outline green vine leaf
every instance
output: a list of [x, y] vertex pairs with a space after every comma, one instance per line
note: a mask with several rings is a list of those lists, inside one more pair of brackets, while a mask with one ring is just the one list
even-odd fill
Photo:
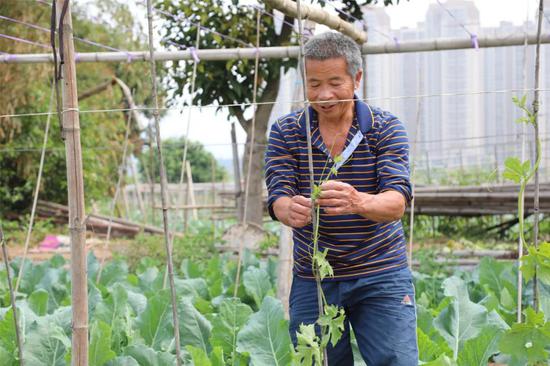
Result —
[[536, 312], [531, 308], [527, 308], [525, 312], [526, 318], [525, 323], [517, 323], [513, 325], [511, 329], [504, 334], [499, 344], [501, 351], [512, 356], [520, 361], [526, 357], [529, 363], [533, 364], [540, 361], [544, 361], [548, 360], [548, 352], [544, 349], [550, 342], [550, 322], [545, 322], [543, 312]]
[[344, 330], [345, 314], [344, 308], [340, 307], [336, 305], [324, 305], [324, 315], [320, 316], [317, 322], [323, 328], [321, 329], [326, 329], [323, 335], [321, 344], [324, 348], [330, 342], [334, 348], [340, 339], [342, 335]]
[[320, 185], [314, 185], [313, 190], [312, 196], [312, 200], [315, 200], [319, 198], [321, 194], [321, 190]]
[[322, 280], [327, 277], [334, 277], [334, 273], [332, 267], [326, 258], [329, 251], [327, 247], [324, 252], [320, 250], [314, 253], [313, 257], [313, 261], [314, 265], [318, 268], [320, 278]]
[[531, 167], [529, 159], [523, 163], [516, 157], [510, 157], [505, 160], [505, 170], [503, 174], [503, 177], [512, 181], [518, 184], [522, 182], [522, 181], [526, 181], [530, 174]]
[[322, 354], [319, 337], [316, 334], [314, 324], [305, 325], [301, 324], [298, 331], [296, 332], [297, 338], [297, 346], [293, 353], [293, 365], [298, 366], [322, 365]]
[[529, 282], [537, 272], [538, 278], [545, 284], [550, 285], [550, 242], [544, 242], [537, 249], [533, 246], [528, 246], [529, 254], [522, 257], [522, 264], [520, 268], [524, 276], [526, 282]]

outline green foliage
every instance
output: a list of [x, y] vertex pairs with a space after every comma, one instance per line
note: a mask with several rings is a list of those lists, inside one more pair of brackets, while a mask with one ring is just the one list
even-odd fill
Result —
[[537, 248], [531, 245], [528, 249], [529, 253], [522, 257], [522, 266], [520, 267], [525, 277], [525, 281], [530, 281], [536, 273], [540, 281], [547, 285], [550, 285], [550, 242], [544, 242]]
[[319, 365], [323, 363], [323, 352], [320, 345], [320, 339], [316, 334], [314, 324], [307, 324], [309, 325], [300, 324], [299, 329], [296, 334], [297, 338], [297, 345], [292, 357], [294, 365], [302, 366]]
[[539, 362], [548, 360], [549, 354], [547, 350], [550, 343], [550, 322], [545, 322], [543, 312], [536, 313], [532, 308], [527, 308], [525, 312], [526, 318], [525, 323], [514, 324], [510, 330], [504, 334], [500, 342], [500, 347], [503, 352], [512, 355], [515, 360], [527, 360], [531, 366]]
[[[224, 180], [227, 174], [224, 168], [218, 164], [213, 155], [209, 152], [205, 150], [203, 145], [199, 142], [193, 141], [189, 141], [187, 151], [187, 159], [191, 165], [192, 178], [195, 183], [218, 181]], [[180, 179], [185, 141], [185, 137], [179, 138], [170, 138], [163, 140], [163, 158], [166, 170], [167, 179], [169, 183], [179, 183]], [[143, 176], [146, 170], [150, 171], [148, 164], [150, 163], [149, 156], [149, 149], [147, 146], [144, 150], [138, 166], [140, 172]], [[160, 183], [160, 164], [157, 150], [155, 145], [153, 152], [155, 169], [154, 174], [156, 183]], [[214, 176], [213, 178], [212, 163], [214, 163]], [[142, 166], [146, 163], [147, 167]]]
[[[195, 0], [192, 6], [185, 2], [176, 2], [165, 0], [159, 2], [158, 8], [174, 16], [165, 16], [164, 29], [164, 35], [161, 42], [168, 46], [175, 44], [185, 47], [195, 46], [197, 29], [196, 23], [232, 38], [223, 38], [212, 32], [202, 32], [198, 49], [212, 49], [240, 47], [256, 44], [256, 15], [254, 10], [236, 1], [228, 2], [221, 0]], [[253, 101], [252, 92], [254, 88], [254, 60], [237, 59], [223, 61], [211, 61], [207, 63], [199, 62], [196, 80], [196, 94], [192, 104], [233, 104], [244, 105]], [[260, 59], [258, 70], [258, 99], [262, 100], [262, 96], [274, 99], [264, 92], [278, 83], [282, 67], [286, 70], [297, 63], [295, 59]], [[263, 16], [260, 27], [260, 46], [281, 46], [290, 44], [290, 27], [284, 23], [282, 33], [277, 33], [273, 17]], [[192, 63], [180, 62], [173, 64], [168, 76], [175, 86], [174, 95], [184, 95], [190, 84], [193, 68]], [[233, 116], [242, 116], [244, 110], [239, 107], [231, 107], [228, 112]], [[257, 122], [267, 124], [267, 120]]]
[[89, 365], [94, 366], [103, 366], [107, 362], [115, 358], [116, 356], [115, 352], [111, 350], [111, 327], [103, 321], [96, 321], [92, 323], [90, 331], [89, 358]]
[[[2, 119], [0, 129], [0, 215], [25, 212], [30, 206], [35, 186], [46, 123], [46, 116], [29, 116]], [[127, 118], [121, 113], [106, 113], [80, 113], [80, 119], [83, 168], [87, 202], [112, 195], [122, 152], [121, 148]], [[5, 112], [19, 114], [48, 111], [51, 92], [51, 65], [44, 64], [18, 65], [3, 65], [3, 84], [0, 88], [0, 102]], [[101, 14], [112, 14], [110, 19], [90, 19], [90, 11], [84, 7], [73, 7], [73, 28], [76, 35], [121, 49], [143, 49], [142, 35], [131, 15], [130, 6], [115, 0], [101, 0], [102, 7], [110, 9]], [[133, 91], [136, 103], [141, 104], [148, 101], [150, 88], [142, 85], [147, 68], [145, 63], [84, 63], [78, 65], [77, 82], [80, 93], [101, 84], [115, 76], [126, 82]], [[56, 114], [52, 116], [40, 195], [41, 199], [63, 203], [67, 202], [65, 151]], [[43, 26], [48, 25], [51, 8], [39, 5], [30, 7], [24, 2], [11, 1], [0, 4], [0, 14]], [[79, 110], [121, 108], [127, 107], [118, 88], [111, 88], [79, 102]], [[13, 25], [15, 34], [49, 45], [49, 35], [21, 25]], [[33, 49], [14, 41], [1, 40], [0, 45], [3, 51], [10, 53], [31, 53]], [[75, 46], [77, 52], [98, 51], [97, 47], [76, 41]], [[140, 147], [138, 125], [133, 125], [131, 133], [132, 146]]]
[[324, 314], [320, 316], [317, 322], [325, 332], [322, 336], [321, 345], [324, 349], [330, 342], [334, 348], [342, 336], [345, 328], [344, 321], [345, 323], [345, 313], [344, 308], [333, 305], [325, 305], [323, 311], [324, 309]]
[[260, 308], [263, 299], [264, 299], [267, 294], [274, 295], [272, 287], [268, 273], [264, 270], [259, 268], [254, 267], [250, 267], [244, 272], [243, 277], [243, 283], [245, 287], [247, 294], [253, 298], [257, 308]]
[[288, 365], [291, 360], [291, 353], [290, 338], [288, 330], [288, 321], [284, 319], [284, 313], [281, 303], [277, 300], [267, 295], [263, 301], [259, 311], [251, 316], [246, 324], [238, 334], [237, 343], [237, 351], [243, 353], [249, 353], [252, 364], [259, 365]]
[[222, 347], [224, 353], [233, 366], [239, 358], [237, 350], [237, 335], [246, 323], [253, 311], [248, 305], [244, 304], [238, 299], [226, 299], [220, 304], [219, 311], [219, 315], [213, 319], [213, 327], [210, 340], [212, 345]]

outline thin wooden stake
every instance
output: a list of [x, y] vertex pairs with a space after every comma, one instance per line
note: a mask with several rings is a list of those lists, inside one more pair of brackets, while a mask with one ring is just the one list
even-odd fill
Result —
[[[541, 39], [542, 19], [544, 16], [544, 0], [539, 0], [538, 15], [537, 37], [535, 69], [534, 98], [532, 106], [534, 117], [534, 123], [536, 147], [535, 157], [535, 161], [539, 162], [541, 153], [538, 121], [539, 105], [539, 99], [540, 93], [539, 89], [540, 81], [540, 61], [541, 55], [540, 51]], [[538, 167], [535, 171], [534, 180], [535, 189], [534, 196], [534, 208], [533, 206], [534, 224], [533, 232], [534, 238], [534, 245], [535, 249], [538, 249], [539, 221], [539, 198], [540, 194], [539, 179], [539, 171]], [[533, 298], [533, 306], [537, 313], [540, 309], [539, 292], [537, 269], [535, 266], [535, 274], [533, 278], [533, 287], [534, 291]]]
[[1, 225], [0, 226], [0, 243], [2, 247], [2, 250], [5, 268], [7, 273], [7, 279], [9, 290], [10, 298], [13, 314], [17, 346], [18, 344], [18, 350], [19, 360], [20, 366], [24, 366], [23, 349], [23, 344], [21, 340], [20, 332], [17, 317], [17, 312], [15, 298], [15, 294], [14, 290], [12, 286], [12, 282], [10, 273], [9, 260], [8, 254], [3, 232]]
[[61, 46], [63, 50], [65, 59], [62, 65], [63, 85], [62, 101], [63, 131], [65, 138], [67, 169], [68, 200], [69, 212], [69, 227], [71, 243], [71, 280], [72, 320], [72, 356], [71, 365], [76, 366], [88, 366], [88, 305], [87, 282], [87, 266], [85, 240], [85, 233], [86, 229], [83, 173], [78, 104], [77, 80], [72, 27], [72, 21], [70, 0], [56, 0], [57, 9], [61, 10], [65, 4], [67, 11], [62, 20], [60, 10], [57, 15], [56, 23], [61, 25], [63, 34]]
[[[153, 96], [155, 107], [153, 111], [155, 126], [157, 151], [159, 155], [160, 180], [161, 192], [161, 197], [163, 218], [164, 238], [167, 257], [168, 274], [171, 293], [172, 310], [176, 353], [176, 365], [181, 366], [181, 352], [179, 326], [179, 321], [177, 307], [173, 268], [172, 255], [168, 222], [167, 195], [167, 181], [162, 149], [162, 143], [160, 133], [159, 109], [156, 74], [156, 63], [154, 57], [153, 28], [153, 23], [152, 0], [147, 0], [148, 35], [149, 37], [149, 50]], [[154, 204], [152, 209], [154, 213]]]

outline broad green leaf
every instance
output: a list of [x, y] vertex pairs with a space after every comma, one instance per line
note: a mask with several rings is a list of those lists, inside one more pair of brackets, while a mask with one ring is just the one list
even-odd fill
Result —
[[42, 289], [38, 289], [31, 294], [28, 299], [28, 304], [31, 309], [35, 312], [35, 314], [39, 316], [46, 315], [48, 308], [48, 304], [49, 294], [46, 290]]
[[323, 352], [320, 345], [320, 340], [316, 333], [314, 324], [300, 324], [299, 330], [296, 332], [297, 340], [297, 345], [292, 355], [293, 365], [300, 366], [321, 365], [323, 360]]
[[219, 315], [212, 320], [213, 326], [211, 337], [211, 342], [213, 346], [221, 346], [225, 354], [235, 358], [237, 343], [237, 336], [242, 327], [245, 325], [253, 311], [248, 305], [241, 303], [238, 298], [224, 299], [219, 308]]
[[24, 353], [23, 357], [27, 365], [41, 365], [64, 366], [66, 353], [71, 348], [71, 340], [60, 327], [42, 318], [39, 322], [35, 322], [29, 326], [27, 338], [23, 348]]
[[156, 350], [165, 351], [169, 351], [169, 346], [173, 339], [174, 335], [173, 329], [171, 301], [168, 291], [162, 291], [148, 300], [147, 307], [136, 319], [136, 325], [146, 344]]
[[[13, 355], [17, 355], [17, 347], [13, 311], [11, 306], [1, 321], [0, 319], [0, 344], [9, 354]], [[24, 317], [21, 311], [17, 311], [19, 327], [20, 330], [25, 328], [24, 323]], [[25, 342], [24, 337], [21, 341]]]
[[15, 355], [9, 353], [4, 347], [0, 346], [0, 363], [1, 365], [10, 366], [16, 366], [20, 365], [19, 361], [16, 359]]
[[193, 261], [187, 258], [186, 258], [184, 259], [183, 259], [180, 266], [180, 270], [183, 274], [186, 279], [198, 278], [203, 277], [202, 271], [201, 270], [199, 266]]
[[212, 326], [208, 320], [195, 308], [189, 298], [183, 298], [179, 300], [178, 308], [178, 312], [180, 333], [181, 345], [184, 346], [190, 345], [201, 349], [208, 354], [211, 348], [209, 342]]
[[128, 344], [128, 340], [132, 335], [131, 323], [133, 320], [131, 308], [128, 302], [128, 294], [125, 288], [120, 283], [116, 283], [110, 288], [108, 297], [102, 302], [98, 303], [94, 312], [94, 318], [102, 321], [109, 325], [112, 330], [112, 350], [117, 353], [121, 353], [122, 348]]
[[213, 366], [225, 366], [225, 362], [223, 350], [221, 347], [218, 346], [214, 347], [211, 353], [210, 358], [212, 365]]
[[101, 272], [100, 284], [106, 287], [110, 286], [118, 282], [123, 282], [126, 280], [128, 273], [128, 266], [126, 262], [120, 259], [116, 259], [108, 262], [105, 266]]
[[455, 366], [456, 362], [447, 356], [443, 354], [436, 359], [436, 360], [425, 363], [420, 364], [426, 366]]
[[458, 366], [487, 366], [489, 360], [491, 356], [499, 352], [498, 343], [503, 332], [496, 328], [488, 327], [483, 329], [480, 335], [465, 342], [462, 350], [458, 356]]
[[191, 355], [194, 366], [212, 366], [212, 364], [207, 354], [204, 350], [205, 349], [198, 348], [191, 345], [187, 345], [186, 348], [187, 350], [190, 354]]
[[174, 355], [168, 352], [158, 352], [153, 349], [146, 346], [140, 345], [132, 345], [125, 349], [125, 354], [132, 357], [137, 361], [139, 365], [156, 366], [172, 366], [176, 364], [176, 359]]
[[526, 318], [525, 323], [515, 323], [502, 337], [499, 344], [501, 351], [518, 359], [527, 358], [528, 362], [533, 363], [541, 361], [547, 361], [549, 356], [548, 352], [544, 349], [550, 344], [550, 322], [545, 323], [544, 316], [541, 312], [537, 313], [531, 308], [527, 308], [525, 312]]
[[204, 299], [208, 299], [209, 297], [208, 285], [206, 281], [201, 278], [183, 279], [178, 279], [176, 278], [174, 279], [176, 290], [178, 297], [200, 297]]
[[106, 363], [106, 366], [140, 366], [136, 360], [132, 357], [130, 356], [119, 356], [114, 359], [113, 359]]
[[471, 302], [469, 296], [465, 283], [459, 277], [450, 277], [443, 282], [444, 291], [445, 295], [452, 298], [451, 302], [438, 316], [434, 321], [434, 325], [445, 339], [453, 352], [453, 359], [457, 359], [459, 351], [464, 341], [477, 336], [487, 323], [487, 309], [481, 305]]
[[264, 298], [272, 289], [271, 283], [268, 275], [266, 271], [255, 267], [250, 267], [244, 272], [243, 279], [243, 283], [247, 294], [253, 298], [256, 305], [259, 308]]
[[252, 315], [247, 323], [239, 333], [237, 340], [237, 351], [243, 353], [247, 352], [250, 356], [252, 365], [288, 365], [291, 361], [291, 344], [288, 329], [288, 322], [284, 318], [284, 311], [281, 303], [273, 297], [266, 296], [258, 312]]
[[92, 323], [90, 331], [89, 358], [89, 366], [103, 366], [110, 360], [115, 358], [116, 356], [115, 352], [111, 350], [111, 327], [106, 323], [102, 321], [96, 321]]
[[436, 342], [435, 342], [419, 328], [417, 330], [417, 335], [419, 355], [419, 360], [426, 362], [433, 361], [443, 353], [443, 349], [442, 351]]

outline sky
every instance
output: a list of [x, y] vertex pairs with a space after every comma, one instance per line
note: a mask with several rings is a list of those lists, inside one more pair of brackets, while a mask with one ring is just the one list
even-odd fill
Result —
[[[189, 138], [203, 143], [208, 151], [212, 152], [217, 159], [231, 159], [230, 132], [230, 124], [225, 113], [216, 113], [214, 108], [203, 108], [201, 113], [196, 107], [192, 109]], [[510, 21], [517, 25], [523, 23], [528, 14], [530, 20], [534, 20], [538, 1], [534, 0], [473, 0], [479, 10], [481, 27], [497, 26], [501, 21]], [[399, 5], [389, 6], [386, 10], [390, 17], [391, 25], [394, 30], [403, 27], [415, 27], [418, 22], [422, 21], [430, 4], [436, 4], [436, 0], [400, 0]], [[176, 137], [185, 135], [187, 128], [188, 112], [186, 109], [182, 114], [178, 111], [171, 111], [167, 113], [161, 122], [161, 134], [162, 138], [171, 137]], [[240, 143], [244, 143], [246, 135], [237, 123], [237, 138]], [[445, 5], [445, 0], [440, 1]]]

